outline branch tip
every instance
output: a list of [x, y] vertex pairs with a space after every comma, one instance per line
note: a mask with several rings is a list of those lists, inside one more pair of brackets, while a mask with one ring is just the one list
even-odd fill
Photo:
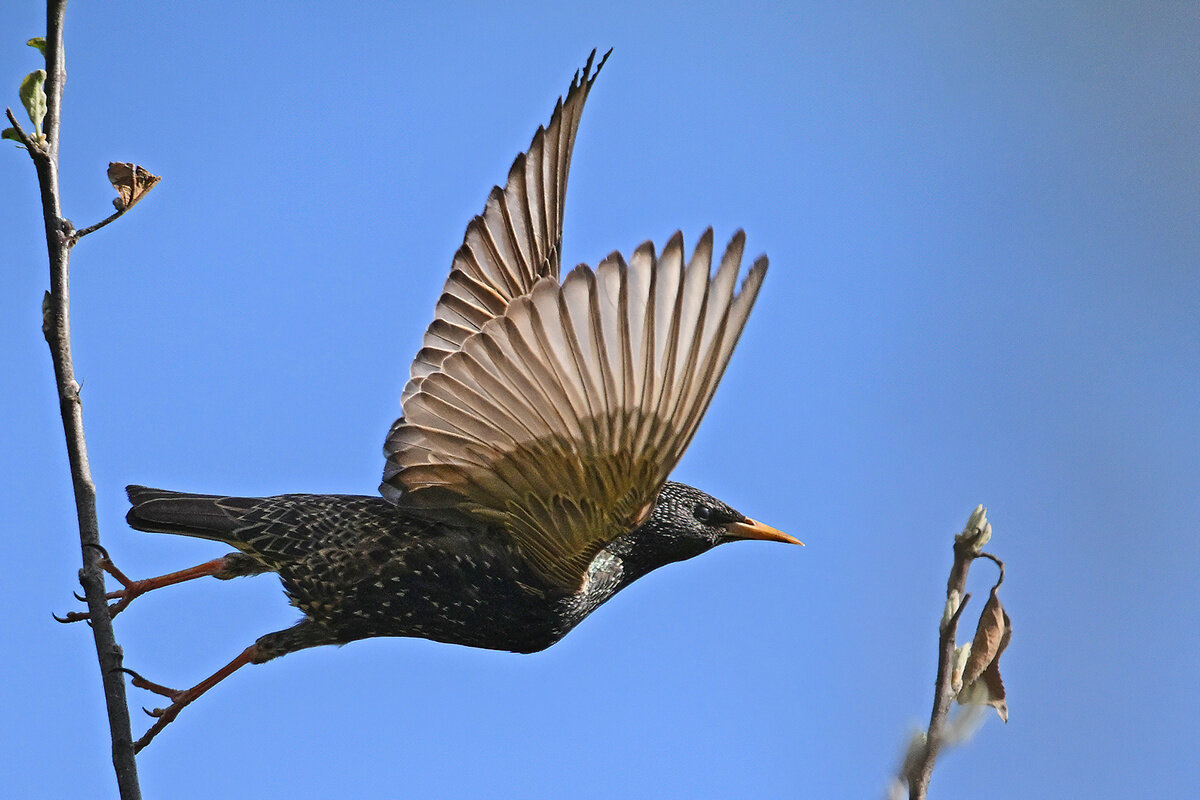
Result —
[[[902, 787], [907, 785], [909, 800], [925, 800], [939, 750], [959, 743], [969, 737], [975, 726], [969, 723], [979, 717], [970, 709], [977, 705], [992, 705], [1007, 722], [1004, 688], [999, 676], [998, 661], [1011, 636], [1011, 623], [999, 603], [997, 592], [1004, 578], [1004, 563], [997, 557], [981, 550], [993, 533], [982, 503], [973, 510], [962, 532], [954, 537], [953, 560], [947, 585], [946, 601], [939, 626], [939, 653], [933, 705], [927, 730], [910, 739], [901, 767], [892, 785], [890, 796], [900, 796]], [[957, 626], [971, 595], [965, 591], [970, 564], [977, 558], [986, 558], [997, 564], [999, 575], [983, 611], [973, 641], [958, 647], [956, 643]], [[972, 704], [950, 721], [950, 708], [956, 700], [961, 704]]]

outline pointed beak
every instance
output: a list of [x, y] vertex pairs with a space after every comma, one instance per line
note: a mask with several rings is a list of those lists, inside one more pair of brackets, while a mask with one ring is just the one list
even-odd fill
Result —
[[724, 526], [727, 531], [727, 537], [731, 539], [748, 539], [781, 542], [803, 546], [803, 542], [772, 527], [751, 519], [746, 519], [745, 521], [729, 523]]

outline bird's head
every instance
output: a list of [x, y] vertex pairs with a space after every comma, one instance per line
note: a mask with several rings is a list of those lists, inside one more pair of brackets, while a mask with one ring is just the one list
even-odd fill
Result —
[[754, 539], [802, 545], [799, 540], [776, 529], [748, 518], [725, 503], [686, 484], [667, 482], [661, 491], [648, 520], [630, 534], [631, 555], [647, 571], [672, 562], [689, 559], [725, 542]]

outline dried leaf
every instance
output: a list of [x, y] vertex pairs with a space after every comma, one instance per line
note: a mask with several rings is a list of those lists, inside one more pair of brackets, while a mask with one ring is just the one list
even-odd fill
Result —
[[1012, 631], [1010, 619], [998, 600], [999, 583], [993, 588], [989, 599], [982, 612], [962, 675], [962, 688], [958, 693], [957, 699], [960, 704], [992, 705], [1003, 721], [1007, 722], [1008, 714], [1005, 691], [999, 670], [999, 659], [1011, 639]]
[[995, 708], [1002, 721], [1008, 722], [1008, 712], [1005, 689], [1000, 676], [997, 660], [991, 663], [980, 678], [976, 682], [965, 687], [957, 696], [957, 701], [963, 705], [989, 705]]
[[152, 189], [161, 178], [151, 173], [140, 166], [131, 163], [121, 162], [110, 162], [107, 172], [108, 178], [118, 193], [118, 197], [113, 202], [115, 208], [119, 211], [125, 211], [134, 205]]
[[[999, 653], [996, 659], [990, 664], [981, 677], [980, 682], [987, 688], [987, 704], [994, 707], [1003, 722], [1008, 723], [1008, 710], [1006, 702], [1006, 694], [999, 670]], [[1001, 652], [1011, 636], [1011, 628], [1008, 628], [1002, 643]]]
[[975, 682], [987, 667], [997, 656], [1006, 628], [1007, 616], [998, 600], [998, 586], [993, 588], [980, 617], [971, 647], [971, 652], [963, 671], [963, 682], [967, 685]]

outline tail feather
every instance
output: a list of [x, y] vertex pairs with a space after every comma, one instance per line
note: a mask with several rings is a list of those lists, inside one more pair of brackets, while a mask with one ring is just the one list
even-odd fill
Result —
[[132, 485], [125, 488], [132, 506], [126, 516], [127, 523], [137, 531], [171, 533], [237, 544], [237, 532], [245, 526], [238, 511], [247, 511], [260, 501], [252, 498], [240, 498], [183, 493]]

